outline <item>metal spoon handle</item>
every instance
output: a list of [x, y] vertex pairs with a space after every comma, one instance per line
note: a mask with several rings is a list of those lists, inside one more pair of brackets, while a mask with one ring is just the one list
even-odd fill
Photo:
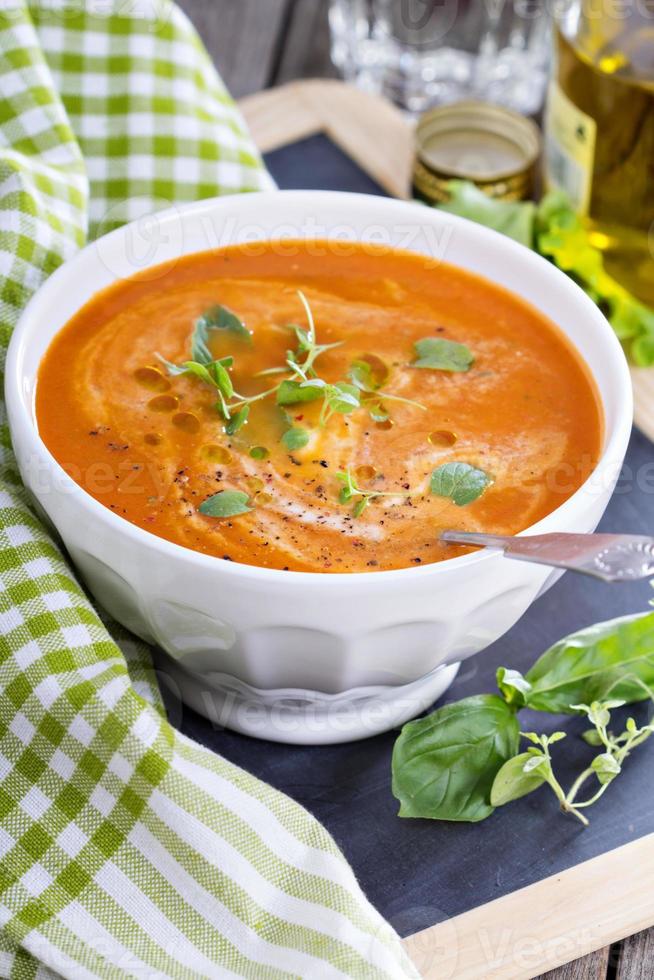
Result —
[[632, 581], [654, 575], [654, 537], [624, 534], [575, 534], [557, 533], [541, 535], [513, 537], [447, 530], [440, 535], [443, 542], [503, 549], [506, 557], [567, 569], [589, 575], [607, 582], [622, 581]]

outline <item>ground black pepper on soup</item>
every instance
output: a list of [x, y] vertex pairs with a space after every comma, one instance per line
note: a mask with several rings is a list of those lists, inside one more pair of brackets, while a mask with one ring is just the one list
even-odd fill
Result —
[[364, 245], [334, 246], [327, 242], [271, 242], [193, 255], [114, 285], [94, 297], [55, 337], [40, 366], [36, 398], [38, 429], [47, 447], [78, 484], [119, 516], [160, 537], [208, 555], [261, 567], [320, 572], [361, 572], [413, 567], [446, 559], [466, 551], [439, 543], [439, 531], [450, 528], [510, 534], [523, 530], [554, 510], [579, 488], [597, 463], [602, 439], [602, 414], [592, 379], [582, 360], [554, 324], [518, 297], [480, 277], [412, 253]]

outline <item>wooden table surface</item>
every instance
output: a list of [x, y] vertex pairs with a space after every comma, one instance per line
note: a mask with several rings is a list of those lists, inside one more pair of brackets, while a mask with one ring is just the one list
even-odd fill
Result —
[[[335, 77], [336, 73], [330, 61], [327, 16], [327, 0], [178, 0], [198, 29], [230, 91], [237, 98], [299, 78], [314, 77]], [[542, 976], [539, 980], [652, 980], [654, 976], [654, 929], [650, 929]]]

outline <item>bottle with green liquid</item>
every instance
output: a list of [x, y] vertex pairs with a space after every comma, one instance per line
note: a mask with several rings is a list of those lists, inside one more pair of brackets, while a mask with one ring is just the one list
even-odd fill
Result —
[[567, 0], [558, 13], [555, 34], [556, 57], [546, 112], [545, 182], [547, 187], [564, 189], [580, 214], [586, 218], [592, 243], [603, 251], [606, 270], [640, 300], [654, 307], [654, 0]]

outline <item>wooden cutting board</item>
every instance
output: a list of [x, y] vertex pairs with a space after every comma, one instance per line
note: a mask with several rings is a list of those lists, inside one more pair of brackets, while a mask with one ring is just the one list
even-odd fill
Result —
[[[361, 91], [340, 81], [318, 79], [293, 82], [285, 86], [261, 92], [241, 100], [240, 106], [258, 146], [265, 153], [322, 131], [393, 197], [410, 198], [413, 157], [413, 128], [400, 111], [383, 99]], [[632, 373], [635, 401], [635, 423], [649, 438], [654, 439], [654, 368], [633, 368]]]

